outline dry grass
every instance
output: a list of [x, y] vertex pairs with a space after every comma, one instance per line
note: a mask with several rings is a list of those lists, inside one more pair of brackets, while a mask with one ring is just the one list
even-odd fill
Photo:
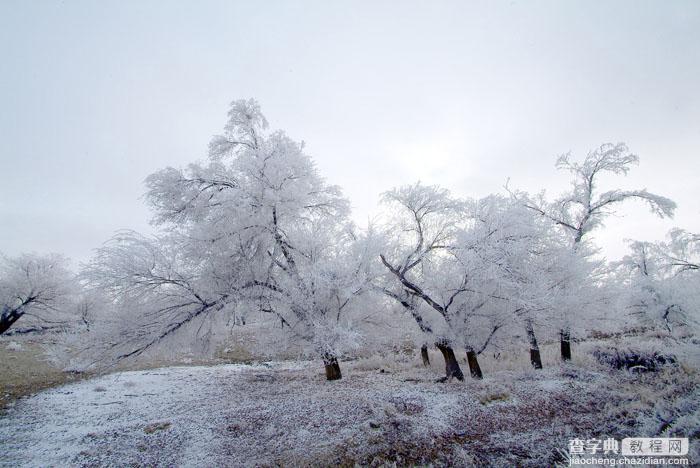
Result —
[[144, 427], [144, 433], [149, 434], [162, 430], [166, 430], [172, 426], [171, 422], [166, 421], [164, 422], [158, 422], [149, 424]]
[[510, 395], [509, 391], [496, 389], [492, 390], [488, 390], [484, 391], [477, 394], [477, 397], [480, 403], [484, 405], [488, 405], [490, 403], [506, 401], [510, 399]]
[[41, 390], [84, 378], [85, 375], [65, 372], [55, 367], [46, 361], [41, 342], [36, 339], [4, 340], [0, 343], [1, 352], [3, 357], [0, 361], [0, 409], [4, 408], [11, 402], [24, 396], [34, 394]]

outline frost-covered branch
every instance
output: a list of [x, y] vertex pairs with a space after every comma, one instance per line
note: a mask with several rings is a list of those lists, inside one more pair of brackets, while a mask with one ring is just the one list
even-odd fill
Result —
[[54, 312], [65, 302], [75, 289], [74, 275], [67, 268], [67, 260], [62, 256], [55, 254], [44, 255], [28, 254], [23, 254], [16, 257], [7, 257], [0, 254], [0, 334], [4, 333], [22, 317], [26, 315], [33, 315], [42, 320], [46, 319], [37, 312]]

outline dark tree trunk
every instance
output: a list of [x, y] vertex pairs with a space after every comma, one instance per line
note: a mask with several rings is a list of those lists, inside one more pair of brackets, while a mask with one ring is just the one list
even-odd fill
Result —
[[478, 362], [477, 354], [472, 348], [467, 348], [467, 358], [470, 370], [471, 378], [481, 379], [484, 378]]
[[560, 340], [561, 359], [564, 361], [571, 361], [571, 354], [570, 331], [567, 327], [561, 330], [560, 334], [561, 342]]
[[23, 314], [22, 310], [5, 308], [0, 316], [0, 335], [5, 333]]
[[536, 369], [542, 369], [542, 366], [539, 348], [531, 320], [526, 320], [526, 330], [528, 338], [530, 345], [530, 358], [532, 366]]
[[324, 358], [324, 363], [326, 376], [327, 380], [338, 380], [342, 378], [342, 376], [338, 361], [336, 357], [332, 355], [326, 355]]
[[426, 368], [430, 366], [430, 362], [427, 345], [426, 346], [425, 344], [421, 346], [421, 350], [420, 351], [423, 364]]
[[444, 358], [446, 367], [446, 380], [449, 380], [454, 377], [461, 381], [464, 380], [464, 376], [462, 372], [453, 350], [451, 347], [443, 343], [436, 343], [436, 345], [441, 352]]

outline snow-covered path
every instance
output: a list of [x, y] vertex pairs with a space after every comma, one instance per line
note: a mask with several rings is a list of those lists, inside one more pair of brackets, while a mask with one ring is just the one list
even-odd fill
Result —
[[[449, 430], [450, 413], [463, 404], [464, 384], [435, 385], [429, 378], [407, 384], [401, 380], [368, 371], [348, 373], [342, 381], [326, 382], [317, 363], [273, 364], [267, 365], [224, 365], [208, 367], [178, 367], [118, 373], [49, 390], [19, 401], [0, 418], [1, 466], [24, 466], [138, 465], [159, 466], [231, 466], [265, 464], [327, 464], [329, 454], [341, 451], [352, 459], [354, 450], [362, 450], [373, 435], [387, 438], [387, 427], [403, 431], [408, 438], [414, 427], [419, 427], [422, 436]], [[419, 425], [400, 421], [403, 414]]]

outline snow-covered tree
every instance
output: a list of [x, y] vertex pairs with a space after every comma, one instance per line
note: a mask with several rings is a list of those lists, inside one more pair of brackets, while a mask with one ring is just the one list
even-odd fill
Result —
[[61, 323], [65, 320], [56, 320], [55, 314], [66, 302], [69, 297], [74, 291], [74, 274], [69, 271], [66, 258], [56, 254], [43, 255], [29, 254], [23, 254], [16, 257], [8, 257], [0, 255], [0, 306], [2, 310], [0, 314], [0, 334], [4, 333], [24, 316], [31, 317], [43, 323]]
[[[528, 208], [541, 215], [562, 228], [570, 237], [573, 248], [578, 249], [589, 233], [602, 225], [605, 217], [612, 213], [615, 207], [626, 200], [638, 199], [646, 202], [652, 212], [661, 218], [672, 217], [676, 207], [675, 203], [667, 198], [650, 192], [645, 189], [635, 190], [625, 190], [617, 189], [601, 192], [598, 186], [600, 177], [607, 173], [618, 175], [626, 175], [633, 165], [639, 164], [638, 156], [629, 152], [628, 147], [623, 143], [606, 143], [589, 152], [582, 162], [572, 161], [570, 152], [560, 156], [556, 163], [556, 167], [571, 174], [571, 189], [553, 201], [547, 201], [542, 191], [536, 198], [520, 192], [512, 193]], [[570, 339], [571, 331], [569, 325], [564, 325], [560, 331], [562, 360], [571, 359]]]
[[541, 279], [541, 273], [530, 259], [539, 246], [541, 231], [531, 227], [536, 225], [534, 217], [518, 204], [496, 196], [470, 202], [454, 199], [445, 189], [417, 184], [388, 192], [383, 199], [395, 210], [395, 219], [388, 227], [388, 232], [393, 233], [390, 249], [380, 257], [387, 270], [385, 293], [402, 304], [429, 339], [434, 340], [445, 357], [447, 376], [461, 378], [461, 371], [454, 357], [454, 346], [461, 346], [466, 350], [471, 375], [478, 378], [482, 375], [477, 356], [485, 350], [496, 333], [512, 320], [512, 315], [532, 308], [532, 300], [527, 297], [523, 285], [526, 280], [535, 283]]
[[[461, 223], [465, 222], [466, 211], [464, 202], [453, 198], [447, 190], [434, 186], [426, 186], [419, 183], [410, 186], [406, 186], [384, 193], [382, 200], [394, 214], [387, 227], [386, 231], [390, 237], [387, 243], [387, 251], [381, 253], [380, 258], [387, 271], [385, 293], [405, 306], [423, 333], [435, 335], [427, 338], [433, 340], [445, 359], [447, 378], [464, 379], [453, 349], [458, 342], [454, 332], [454, 318], [451, 308], [455, 297], [462, 292], [459, 287], [460, 278], [445, 278], [443, 264], [449, 256], [448, 250], [454, 246]], [[438, 317], [439, 329], [431, 323], [428, 312]], [[452, 286], [456, 280], [458, 285]]]
[[530, 349], [531, 362], [536, 369], [542, 367], [536, 332], [557, 319], [557, 310], [570, 310], [569, 304], [583, 300], [582, 293], [590, 283], [590, 264], [582, 257], [573, 252], [562, 238], [562, 233], [515, 201], [497, 196], [490, 196], [473, 202], [471, 210], [472, 223], [464, 230], [454, 252], [461, 265], [470, 265], [466, 270], [470, 272], [470, 293], [459, 297], [475, 302], [479, 309], [477, 314], [466, 314], [465, 318], [474, 325], [476, 317], [488, 317], [490, 330], [497, 330], [508, 324], [518, 324], [525, 330]]
[[669, 233], [667, 242], [654, 243], [635, 241], [630, 242], [630, 252], [617, 265], [620, 269], [628, 292], [626, 299], [638, 324], [645, 326], [659, 326], [672, 333], [678, 329], [696, 334], [700, 323], [700, 236], [676, 228]]
[[[212, 319], [212, 315], [229, 315], [233, 313], [235, 302], [231, 288], [240, 278], [240, 270], [217, 264], [217, 259], [192, 256], [192, 247], [185, 238], [175, 233], [167, 236], [148, 238], [130, 230], [119, 233], [98, 249], [94, 258], [87, 264], [81, 276], [94, 290], [106, 294], [115, 300], [121, 313], [119, 320], [104, 325], [122, 325], [115, 330], [117, 337], [105, 337], [104, 341], [114, 342], [109, 349], [109, 356], [118, 359], [139, 355], [187, 325], [197, 324], [197, 337], [206, 341], [208, 329], [200, 325]], [[111, 330], [100, 330], [108, 334]]]
[[147, 199], [154, 212], [154, 222], [164, 233], [157, 239], [149, 240], [133, 235], [118, 239], [100, 252], [90, 268], [90, 276], [115, 293], [115, 297], [158, 298], [157, 305], [150, 312], [152, 327], [148, 334], [139, 326], [138, 345], [126, 355], [140, 352], [199, 317], [207, 317], [218, 311], [233, 313], [243, 305], [274, 317], [293, 334], [310, 345], [310, 351], [323, 359], [328, 379], [341, 378], [337, 358], [349, 347], [357, 345], [357, 335], [351, 328], [351, 310], [368, 285], [368, 263], [362, 241], [349, 221], [349, 205], [338, 187], [327, 184], [319, 174], [310, 157], [304, 153], [303, 146], [279, 131], [270, 132], [265, 118], [254, 100], [240, 100], [232, 103], [224, 133], [211, 140], [208, 162], [192, 164], [185, 169], [167, 168], [147, 177]]
[[675, 276], [685, 273], [700, 273], [700, 234], [691, 233], [679, 228], [676, 228], [671, 230], [668, 236], [670, 240], [666, 243], [662, 243], [662, 254], [664, 257], [666, 269]]
[[538, 293], [543, 293], [536, 287], [546, 278], [540, 267], [536, 262], [549, 253], [549, 247], [541, 238], [547, 234], [522, 207], [500, 197], [491, 196], [474, 202], [472, 210], [475, 223], [464, 233], [464, 237], [459, 244], [458, 256], [462, 264], [470, 264], [471, 274], [479, 279], [480, 285], [475, 287], [483, 291], [478, 304], [481, 310], [490, 310], [491, 319], [503, 324], [505, 320], [514, 320], [523, 324], [530, 344], [533, 365], [537, 368], [541, 368], [538, 345], [535, 336], [536, 321], [546, 307]]
[[384, 198], [394, 212], [394, 218], [386, 230], [390, 233], [387, 251], [380, 257], [388, 272], [384, 279], [384, 293], [403, 305], [426, 336], [426, 341], [435, 340], [446, 359], [447, 377], [461, 377], [458, 365], [453, 359], [455, 346], [462, 346], [466, 351], [471, 374], [476, 377], [482, 376], [477, 356], [484, 350], [499, 331], [519, 322], [528, 339], [533, 367], [542, 368], [536, 333], [537, 327], [551, 322], [559, 309], [571, 310], [571, 303], [582, 299], [582, 291], [591, 283], [589, 263], [568, 246], [561, 232], [513, 199], [491, 196], [472, 201], [456, 200], [444, 189], [417, 184], [388, 192]]

